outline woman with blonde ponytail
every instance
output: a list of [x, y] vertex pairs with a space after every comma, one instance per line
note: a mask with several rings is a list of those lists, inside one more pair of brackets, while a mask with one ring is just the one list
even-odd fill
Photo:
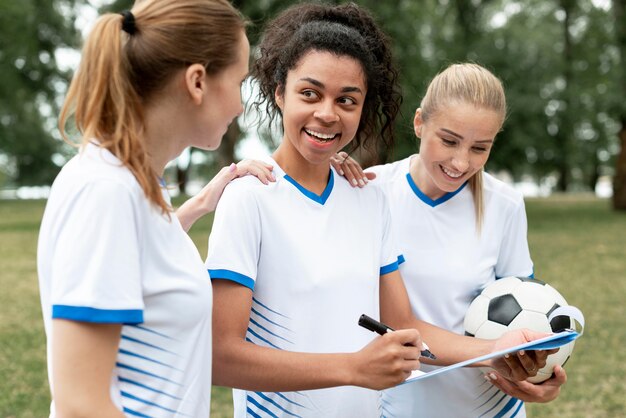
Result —
[[[527, 223], [523, 198], [520, 193], [483, 171], [498, 133], [506, 117], [506, 100], [501, 82], [488, 70], [476, 64], [464, 63], [449, 66], [432, 80], [414, 118], [414, 133], [420, 140], [419, 153], [394, 163], [370, 168], [364, 173], [355, 161], [342, 152], [335, 157], [334, 164], [355, 185], [363, 186], [370, 179], [387, 194], [392, 215], [394, 233], [406, 261], [399, 266], [416, 317], [456, 333], [464, 333], [463, 320], [470, 303], [480, 290], [499, 278], [508, 276], [533, 277], [533, 266], [527, 242]], [[566, 378], [564, 370], [557, 365], [552, 378], [539, 385], [524, 381], [512, 382], [496, 372], [485, 373], [475, 369], [461, 370], [446, 378], [396, 387], [383, 392], [383, 415], [387, 417], [525, 417], [524, 401], [545, 402], [556, 398]], [[437, 366], [424, 366], [425, 372]]]
[[200, 216], [213, 210], [227, 182], [250, 171], [265, 182], [273, 178], [266, 164], [246, 162], [224, 168], [203, 191], [180, 208], [176, 217], [162, 179], [166, 164], [190, 146], [211, 150], [217, 148], [230, 122], [242, 112], [240, 86], [248, 72], [249, 47], [243, 18], [227, 0], [143, 0], [122, 14], [102, 15], [84, 44], [81, 63], [71, 83], [60, 117], [60, 129], [65, 139], [71, 142], [65, 126], [73, 126], [80, 134], [79, 153], [64, 166], [53, 185], [42, 222], [38, 246], [38, 267], [42, 307], [47, 338], [49, 380], [52, 394], [51, 417], [90, 416], [209, 416], [212, 372], [212, 288], [204, 264], [185, 230]]

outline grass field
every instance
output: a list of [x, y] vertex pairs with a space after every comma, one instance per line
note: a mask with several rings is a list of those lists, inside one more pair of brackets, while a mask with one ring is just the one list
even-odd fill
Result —
[[[527, 201], [530, 246], [535, 264], [536, 277], [552, 284], [564, 294], [570, 304], [578, 306], [585, 314], [586, 322], [585, 335], [577, 343], [574, 355], [567, 365], [569, 380], [558, 400], [548, 404], [528, 405], [529, 417], [626, 417], [626, 277], [626, 213], [611, 212], [607, 201], [593, 198], [564, 196]], [[44, 203], [39, 201], [0, 201], [0, 377], [0, 417], [45, 417], [50, 404], [46, 376], [44, 339], [36, 275], [36, 240]], [[230, 391], [224, 388], [213, 388], [213, 417], [231, 417]], [[202, 255], [206, 253], [206, 240], [211, 221], [209, 217], [196, 224], [190, 232]]]

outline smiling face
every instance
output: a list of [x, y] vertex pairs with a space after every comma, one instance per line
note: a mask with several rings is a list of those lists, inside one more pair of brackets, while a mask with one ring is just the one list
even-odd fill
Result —
[[432, 199], [437, 199], [447, 193], [456, 191], [460, 187], [477, 172], [482, 169], [487, 161], [496, 135], [501, 127], [503, 117], [495, 111], [465, 103], [452, 103], [441, 109], [429, 117], [427, 121], [423, 121], [421, 109], [417, 110], [414, 121], [415, 134], [421, 138], [419, 157], [411, 167], [411, 174], [420, 190]]
[[274, 155], [283, 168], [304, 165], [311, 167], [318, 167], [327, 173], [330, 157], [340, 150], [353, 140], [357, 132], [366, 95], [366, 82], [361, 64], [356, 60], [347, 56], [338, 56], [329, 52], [311, 51], [303, 56], [296, 67], [288, 72], [285, 86], [276, 92], [276, 101], [282, 113], [284, 136], [281, 144]]

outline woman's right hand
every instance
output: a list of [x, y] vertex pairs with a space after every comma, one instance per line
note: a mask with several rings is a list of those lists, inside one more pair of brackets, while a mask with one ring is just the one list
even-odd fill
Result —
[[375, 339], [355, 354], [355, 361], [353, 365], [354, 385], [376, 390], [380, 390], [395, 386], [406, 380], [413, 371], [420, 368], [420, 348], [422, 344], [419, 332], [415, 329], [404, 329], [388, 333]]

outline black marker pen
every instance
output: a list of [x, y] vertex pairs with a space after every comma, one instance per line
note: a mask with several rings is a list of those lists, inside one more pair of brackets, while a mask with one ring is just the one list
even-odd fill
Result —
[[[394, 331], [394, 329], [364, 314], [362, 314], [358, 322], [359, 325], [369, 330], [377, 333], [381, 335]], [[428, 347], [425, 342], [422, 342], [423, 350], [421, 350], [420, 356], [435, 360], [437, 358], [434, 354], [430, 352]]]

